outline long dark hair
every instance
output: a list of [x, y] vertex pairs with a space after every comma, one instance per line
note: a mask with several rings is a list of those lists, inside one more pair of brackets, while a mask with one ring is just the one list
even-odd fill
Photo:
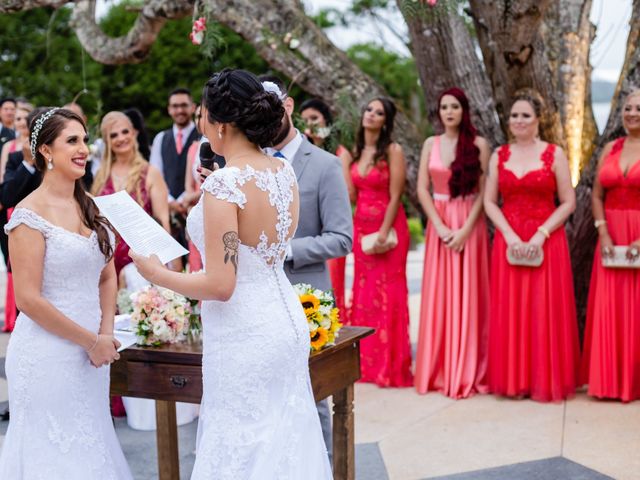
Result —
[[149, 161], [150, 157], [150, 145], [149, 136], [145, 124], [144, 117], [138, 108], [130, 108], [123, 111], [123, 112], [130, 120], [133, 126], [138, 131], [137, 137], [138, 149], [144, 159]]
[[394, 122], [397, 109], [393, 101], [385, 97], [376, 97], [368, 102], [362, 113], [356, 137], [356, 144], [354, 149], [353, 162], [358, 161], [364, 148], [364, 129], [362, 125], [362, 121], [366, 110], [371, 103], [378, 100], [383, 106], [385, 114], [385, 120], [376, 143], [376, 152], [374, 156], [374, 165], [385, 158], [387, 153], [388, 147], [393, 143], [392, 136], [394, 126]]
[[[83, 224], [96, 233], [100, 250], [108, 261], [112, 257], [113, 251], [108, 232], [111, 228], [109, 222], [100, 214], [98, 209], [83, 187], [82, 178], [78, 178], [75, 182], [73, 195], [80, 208]], [[35, 147], [35, 166], [41, 172], [46, 172], [46, 159], [38, 148], [43, 145], [51, 145], [58, 137], [69, 121], [76, 121], [81, 124], [86, 132], [86, 126], [80, 116], [68, 109], [58, 109], [48, 118], [43, 123], [37, 137]], [[42, 108], [33, 118], [30, 124], [30, 139], [33, 139], [33, 129], [40, 117], [50, 111], [52, 108]]]
[[452, 198], [466, 195], [472, 193], [477, 189], [479, 180], [482, 173], [479, 148], [474, 144], [478, 132], [471, 122], [469, 102], [467, 97], [462, 89], [455, 87], [443, 91], [438, 98], [438, 110], [444, 96], [449, 95], [455, 97], [462, 107], [462, 117], [458, 129], [458, 138], [455, 155], [455, 159], [451, 165], [451, 170], [452, 174], [449, 180], [449, 186]]

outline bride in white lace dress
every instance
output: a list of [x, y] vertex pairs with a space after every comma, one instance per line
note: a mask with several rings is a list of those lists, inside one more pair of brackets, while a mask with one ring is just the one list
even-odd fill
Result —
[[193, 298], [203, 299], [203, 396], [193, 480], [324, 480], [332, 477], [311, 388], [308, 365], [309, 333], [303, 310], [283, 270], [287, 248], [297, 226], [299, 201], [296, 178], [291, 165], [262, 154], [259, 145], [267, 145], [278, 131], [284, 111], [278, 96], [265, 91], [255, 75], [239, 70], [225, 70], [208, 80], [203, 97], [203, 116], [208, 115], [204, 133], [211, 140], [213, 150], [226, 157], [227, 167], [210, 175], [202, 185], [203, 195], [188, 217], [188, 232], [205, 259], [205, 273], [188, 275], [169, 271], [155, 257], [147, 258], [132, 255], [141, 273], [152, 282], [172, 289]]
[[19, 315], [8, 345], [6, 364], [11, 419], [0, 457], [0, 480], [128, 480], [132, 477], [115, 433], [109, 409], [109, 364], [119, 357], [116, 350], [118, 343], [113, 337], [116, 284], [115, 270], [111, 256], [113, 249], [113, 236], [91, 200], [84, 192], [81, 182], [89, 152], [86, 143], [86, 129], [80, 117], [67, 109], [50, 109], [37, 115], [32, 123], [31, 146], [37, 169], [44, 172], [41, 186], [19, 204], [5, 228], [9, 235], [9, 247]]

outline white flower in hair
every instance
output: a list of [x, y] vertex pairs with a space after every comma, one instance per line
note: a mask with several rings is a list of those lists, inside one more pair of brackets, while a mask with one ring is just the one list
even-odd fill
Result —
[[274, 83], [269, 81], [263, 81], [262, 85], [265, 91], [276, 94], [281, 101], [285, 101], [286, 95], [282, 93], [278, 86]]

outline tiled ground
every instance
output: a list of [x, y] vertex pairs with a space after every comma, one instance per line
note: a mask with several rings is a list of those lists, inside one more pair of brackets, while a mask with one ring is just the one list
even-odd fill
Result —
[[[567, 403], [542, 404], [526, 400], [510, 400], [489, 396], [478, 396], [457, 402], [438, 394], [417, 395], [413, 389], [383, 389], [367, 384], [356, 384], [356, 455], [358, 480], [415, 480], [432, 479], [465, 480], [640, 480], [640, 400], [629, 404], [596, 401], [581, 393]], [[154, 433], [132, 431], [121, 419], [116, 424], [118, 434], [137, 480], [156, 479]], [[408, 272], [410, 293], [411, 332], [414, 343], [417, 335], [420, 283], [422, 260], [421, 252], [412, 252], [409, 257]], [[182, 478], [188, 478], [193, 459], [195, 422], [180, 428]], [[6, 400], [6, 381], [4, 377], [4, 358], [8, 335], [0, 334], [0, 407]], [[0, 305], [4, 299], [4, 275], [0, 272]], [[0, 422], [0, 444], [8, 423]]]

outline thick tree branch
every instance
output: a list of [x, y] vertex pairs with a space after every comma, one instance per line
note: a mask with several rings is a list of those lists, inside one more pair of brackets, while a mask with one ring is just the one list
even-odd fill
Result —
[[168, 19], [182, 17], [191, 13], [193, 8], [192, 2], [177, 0], [154, 0], [145, 2], [134, 25], [126, 35], [122, 37], [114, 38], [107, 36], [95, 22], [95, 0], [81, 0], [75, 3], [72, 20], [72, 24], [81, 43], [87, 52], [96, 60], [105, 64], [139, 63], [146, 58], [160, 31]]
[[[459, 14], [451, 8], [446, 8], [436, 14], [428, 15], [401, 9], [408, 27], [411, 40], [411, 49], [415, 59], [424, 92], [430, 120], [433, 125], [439, 125], [437, 100], [441, 92], [456, 85], [465, 91], [470, 100], [474, 122], [482, 135], [495, 146], [504, 142], [505, 138], [495, 113], [496, 109], [489, 82], [481, 61], [476, 54], [475, 47], [469, 31]], [[400, 7], [402, 0], [397, 0]]]
[[28, 10], [41, 7], [59, 8], [69, 2], [65, 0], [28, 0], [24, 1], [14, 0], [0, 0], [0, 13], [11, 13]]

